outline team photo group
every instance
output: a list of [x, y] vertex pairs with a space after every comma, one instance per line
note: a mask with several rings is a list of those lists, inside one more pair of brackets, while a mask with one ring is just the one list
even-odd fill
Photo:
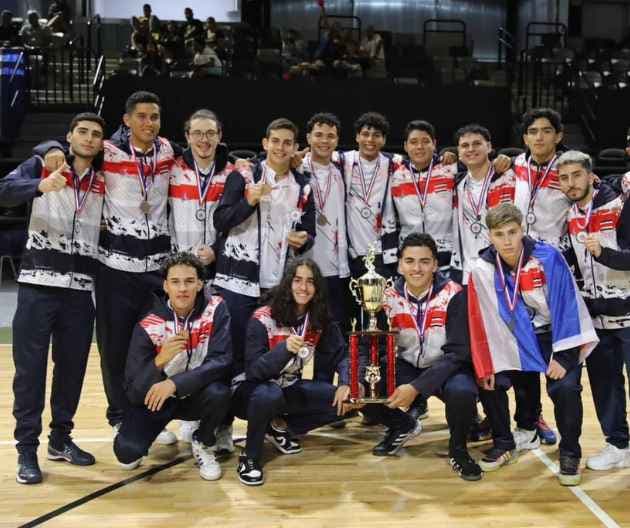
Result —
[[[71, 437], [95, 330], [115, 459], [128, 471], [138, 468], [154, 443], [171, 444], [188, 441], [202, 480], [218, 480], [230, 466], [245, 486], [263, 485], [265, 441], [285, 456], [302, 452], [304, 434], [324, 425], [343, 427], [347, 418], [362, 415], [362, 426], [383, 425], [383, 439], [371, 449], [374, 456], [396, 456], [407, 441], [421, 435], [429, 396], [443, 400], [449, 433], [447, 471], [470, 482], [516, 461], [522, 452], [557, 443], [558, 479], [563, 486], [579, 485], [582, 472], [630, 467], [624, 371], [630, 372], [630, 207], [626, 204], [630, 175], [603, 179], [594, 174], [590, 155], [564, 146], [560, 114], [548, 108], [531, 109], [522, 116], [523, 153], [515, 157], [495, 155], [490, 131], [480, 124], [462, 124], [453, 137], [456, 149], [439, 151], [435, 125], [412, 119], [402, 132], [404, 155], [383, 152], [391, 128], [385, 116], [372, 111], [359, 116], [353, 124], [354, 150], [338, 150], [342, 124], [333, 113], [316, 113], [304, 124], [277, 117], [261, 132], [263, 154], [252, 158], [230, 156], [220, 117], [209, 109], [197, 109], [183, 124], [186, 148], [160, 136], [161, 108], [159, 96], [142, 90], [129, 95], [118, 130], [106, 141], [106, 122], [94, 113], [78, 113], [69, 125], [65, 142], [54, 138], [35, 147], [34, 155], [0, 180], [0, 206], [30, 205], [28, 236], [18, 279], [18, 300], [13, 322], [14, 404], [18, 483], [33, 484], [43, 481], [38, 459], [50, 343], [53, 362], [50, 429], [46, 458], [81, 466], [96, 464], [95, 456], [79, 447]], [[368, 340], [368, 318], [350, 290], [366, 274], [387, 279], [377, 324], [389, 330], [391, 358]], [[584, 406], [594, 406], [603, 438], [601, 451], [582, 453], [580, 445]], [[236, 462], [232, 463], [234, 419], [247, 421], [246, 440]], [[553, 407], [553, 428], [542, 413], [541, 377]], [[468, 442], [489, 441], [478, 460], [469, 455]], [[582, 396], [583, 366], [593, 395]], [[369, 378], [374, 362], [383, 364], [382, 376]], [[376, 383], [383, 400], [368, 401]], [[299, 143], [300, 127], [306, 132], [306, 145]], [[354, 335], [358, 361], [350, 352]], [[513, 410], [507, 396], [513, 388]]]

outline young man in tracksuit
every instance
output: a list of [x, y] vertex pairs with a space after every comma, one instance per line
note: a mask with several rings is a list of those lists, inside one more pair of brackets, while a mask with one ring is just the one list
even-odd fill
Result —
[[[480, 480], [482, 471], [468, 453], [466, 446], [467, 434], [473, 422], [477, 393], [470, 356], [467, 328], [466, 298], [462, 286], [438, 273], [438, 251], [434, 239], [429, 234], [412, 233], [403, 240], [399, 255], [398, 268], [401, 275], [394, 287], [385, 290], [384, 309], [393, 329], [398, 330], [396, 368], [396, 390], [390, 395], [386, 405], [370, 404], [364, 407], [363, 413], [373, 417], [389, 428], [386, 436], [373, 450], [373, 454], [378, 456], [395, 455], [406, 442], [420, 431], [415, 419], [400, 409], [408, 407], [419, 396], [437, 396], [446, 403], [446, 416], [451, 436], [449, 443], [449, 462], [453, 470], [464, 480]], [[385, 389], [385, 383], [381, 381], [381, 394]]]
[[214, 284], [218, 292], [226, 301], [231, 316], [235, 378], [244, 379], [244, 346], [247, 323], [257, 304], [261, 292], [275, 286], [280, 282], [289, 256], [301, 254], [312, 247], [315, 235], [315, 214], [311, 186], [308, 182], [310, 175], [306, 173], [302, 174], [290, 168], [290, 162], [297, 149], [297, 127], [289, 120], [281, 118], [270, 122], [262, 143], [267, 155], [266, 159], [254, 165], [252, 172], [233, 172], [227, 178], [223, 195], [213, 217], [216, 230], [220, 235]]
[[626, 412], [626, 396], [623, 373], [624, 357], [630, 355], [630, 206], [621, 191], [601, 181], [595, 189], [591, 157], [579, 151], [567, 151], [558, 158], [557, 165], [561, 189], [573, 203], [568, 216], [568, 230], [571, 247], [565, 254], [569, 263], [574, 265], [575, 272], [583, 281], [582, 291], [600, 341], [598, 345], [588, 357], [586, 363], [596, 412], [607, 444], [600, 452], [587, 458], [586, 467], [595, 470], [605, 470], [630, 466], [629, 434]]
[[506, 203], [491, 210], [485, 218], [492, 245], [482, 251], [471, 271], [467, 292], [471, 352], [478, 382], [481, 387], [480, 397], [492, 429], [493, 447], [485, 452], [479, 464], [484, 471], [493, 471], [512, 461], [518, 448], [516, 436], [535, 440], [539, 398], [536, 389], [523, 393], [521, 417], [516, 431], [511, 433], [507, 389], [519, 379], [538, 379], [541, 373], [546, 373], [548, 393], [554, 404], [555, 419], [561, 435], [559, 447], [560, 484], [571, 486], [580, 483], [580, 441], [583, 414], [580, 383], [582, 362], [599, 342], [588, 311], [566, 262], [560, 252], [552, 246], [524, 236], [522, 224], [523, 216], [515, 205]]
[[188, 253], [177, 253], [168, 258], [164, 265], [163, 289], [167, 298], [155, 296], [152, 307], [134, 328], [125, 369], [125, 387], [130, 404], [114, 442], [114, 453], [125, 469], [137, 468], [154, 440], [172, 419], [200, 420], [199, 428], [192, 435], [192, 452], [204, 480], [218, 480], [222, 471], [214, 455], [215, 429], [222, 421], [229, 410], [230, 400], [231, 346], [230, 319], [225, 302], [218, 295], [206, 300], [203, 291], [203, 266], [198, 257]]
[[96, 461], [92, 455], [80, 449], [72, 440], [73, 418], [78, 405], [92, 337], [95, 312], [92, 297], [100, 224], [105, 190], [100, 161], [94, 162], [103, 149], [104, 120], [95, 114], [83, 113], [73, 117], [67, 136], [69, 154], [55, 171], [45, 169], [41, 157], [33, 156], [0, 181], [0, 205], [11, 206], [32, 201], [27, 243], [18, 280], [18, 303], [13, 322], [14, 396], [15, 436], [18, 454], [17, 482], [24, 484], [41, 483], [42, 475], [37, 458], [38, 438], [42, 431], [41, 416], [45, 403], [45, 386], [49, 344], [52, 336], [52, 356], [54, 364], [51, 401], [52, 418], [47, 457], [51, 460], [64, 460], [77, 465], [91, 465]]
[[[159, 97], [149, 92], [136, 92], [128, 98], [123, 118], [124, 124], [104, 145], [104, 174], [106, 191], [103, 212], [103, 221], [105, 228], [100, 237], [98, 255], [101, 263], [96, 282], [96, 329], [104, 386], [108, 402], [107, 417], [114, 430], [119, 426], [128, 403], [123, 386], [125, 362], [133, 329], [150, 299], [150, 292], [161, 288], [160, 265], [171, 250], [167, 218], [167, 204], [170, 179], [178, 147], [159, 135], [161, 110]], [[54, 166], [56, 158], [63, 155], [58, 149], [63, 145], [48, 143], [37, 148], [46, 153], [46, 165]], [[171, 433], [161, 441], [168, 444], [176, 441], [175, 436]]]

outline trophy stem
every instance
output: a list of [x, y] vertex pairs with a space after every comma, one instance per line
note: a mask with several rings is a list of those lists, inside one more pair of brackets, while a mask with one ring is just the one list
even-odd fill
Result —
[[369, 312], [369, 316], [368, 331], [378, 331], [377, 321], [376, 314], [372, 312]]

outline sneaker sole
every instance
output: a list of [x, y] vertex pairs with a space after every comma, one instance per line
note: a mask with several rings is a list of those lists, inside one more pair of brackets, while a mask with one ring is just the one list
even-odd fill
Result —
[[502, 467], [515, 463], [518, 457], [518, 451], [512, 455], [510, 459], [504, 463], [499, 465], [487, 465], [483, 460], [479, 460], [478, 464], [483, 472], [491, 472], [499, 470]]
[[41, 478], [37, 480], [33, 480], [29, 481], [24, 479], [20, 479], [17, 475], [16, 478], [16, 482], [20, 484], [27, 485], [37, 484], [42, 482], [43, 480], [43, 478]]
[[580, 484], [581, 480], [581, 476], [580, 474], [576, 475], [563, 475], [559, 474], [558, 477], [559, 480], [561, 485], [566, 486], [576, 486]]
[[299, 449], [295, 450], [287, 450], [280, 444], [276, 441], [274, 437], [270, 435], [266, 435], [265, 438], [279, 451], [284, 454], [289, 455], [297, 454], [302, 452], [304, 448], [300, 447]]
[[208, 481], [214, 481], [219, 480], [222, 476], [222, 472], [221, 472], [216, 475], [204, 475], [200, 473], [200, 476], [203, 480]]
[[48, 453], [47, 455], [47, 459], [51, 461], [61, 461], [69, 463], [69, 464], [83, 467], [88, 466], [94, 465], [96, 461], [84, 463], [80, 463], [74, 462], [70, 459], [66, 457], [63, 455], [56, 455]]
[[533, 442], [529, 442], [520, 447], [517, 448], [517, 451], [525, 451], [537, 449], [540, 447], [541, 443], [539, 439], [537, 441]]
[[264, 483], [264, 478], [260, 481], [259, 482], [255, 482], [247, 481], [241, 478], [239, 474], [239, 481], [243, 484], [247, 486], [253, 487], [263, 485]]

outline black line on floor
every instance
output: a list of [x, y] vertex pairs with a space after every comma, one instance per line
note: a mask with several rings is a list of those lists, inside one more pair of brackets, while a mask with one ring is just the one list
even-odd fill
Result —
[[29, 528], [38, 526], [50, 520], [93, 500], [137, 481], [151, 476], [191, 459], [193, 455], [187, 455], [176, 458], [167, 463], [155, 467], [129, 478], [103, 488], [41, 516], [20, 526], [19, 528]]

